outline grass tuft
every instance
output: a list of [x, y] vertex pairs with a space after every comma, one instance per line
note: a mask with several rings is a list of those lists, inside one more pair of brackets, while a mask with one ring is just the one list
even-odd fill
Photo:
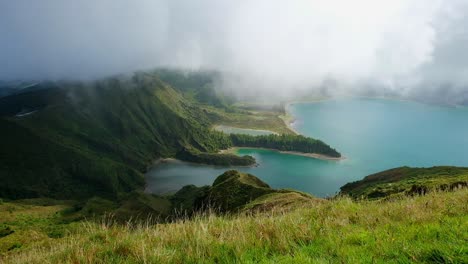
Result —
[[8, 263], [331, 263], [408, 263], [412, 262], [429, 263], [468, 263], [468, 205], [468, 189], [460, 189], [452, 192], [434, 191], [422, 196], [417, 195], [399, 199], [374, 201], [355, 201], [347, 197], [340, 197], [315, 203], [308, 203], [283, 213], [255, 213], [219, 216], [207, 213], [165, 224], [154, 225], [141, 223], [137, 225], [119, 225], [111, 221], [95, 222], [85, 222], [79, 227], [79, 231], [61, 238], [52, 239], [49, 244], [36, 244], [7, 253], [2, 260]]

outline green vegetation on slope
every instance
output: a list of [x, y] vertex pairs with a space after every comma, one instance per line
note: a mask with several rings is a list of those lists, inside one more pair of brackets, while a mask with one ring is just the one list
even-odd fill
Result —
[[[265, 208], [260, 205], [260, 201], [268, 205], [269, 210], [276, 208], [275, 201], [281, 200], [277, 208], [284, 206], [301, 205], [314, 202], [319, 200], [308, 195], [293, 191], [271, 189], [268, 185], [252, 175], [242, 173], [235, 171], [228, 171], [217, 178], [212, 186], [197, 187], [192, 185], [186, 186], [173, 195], [162, 197], [143, 193], [136, 191], [123, 194], [118, 200], [110, 200], [94, 196], [86, 201], [61, 201], [49, 199], [31, 199], [2, 202], [0, 206], [0, 255], [7, 254], [11, 251], [24, 249], [35, 243], [48, 243], [55, 239], [81, 231], [76, 228], [79, 222], [85, 220], [97, 223], [110, 216], [115, 224], [128, 223], [131, 219], [132, 225], [162, 223], [209, 212], [224, 214], [228, 213], [260, 211]], [[28, 239], [31, 235], [35, 239]], [[298, 195], [302, 199], [297, 199]]]
[[67, 210], [72, 210], [72, 203], [68, 201], [57, 201], [49, 199], [35, 199], [33, 200], [18, 200], [13, 203], [7, 202], [0, 203], [0, 255], [16, 250], [17, 251], [35, 243], [43, 244], [52, 243], [59, 238], [63, 237], [72, 233], [77, 227], [81, 228], [83, 224], [76, 222], [70, 222], [61, 214]]
[[349, 183], [341, 187], [341, 193], [356, 198], [372, 199], [402, 195], [424, 194], [436, 189], [445, 190], [451, 190], [455, 188], [468, 187], [468, 168], [443, 166], [438, 167], [424, 168], [418, 168], [402, 167], [389, 170], [370, 175], [359, 181]]
[[[0, 182], [0, 197], [12, 199], [39, 197], [52, 197], [58, 199], [85, 199], [95, 196], [113, 199], [144, 186], [143, 174], [156, 158], [173, 157], [192, 162], [226, 166], [235, 165], [247, 166], [255, 164], [255, 160], [248, 156], [241, 157], [230, 154], [218, 154], [219, 150], [234, 146], [232, 136], [210, 129], [215, 123], [237, 120], [247, 126], [252, 119], [253, 128], [260, 126], [276, 126], [273, 130], [280, 132], [291, 133], [274, 112], [263, 112], [259, 114], [226, 105], [227, 98], [214, 92], [214, 73], [183, 73], [176, 71], [160, 70], [152, 73], [140, 72], [130, 76], [120, 76], [92, 82], [45, 82], [37, 84], [23, 92], [0, 98], [0, 125], [3, 134], [0, 138]], [[249, 138], [249, 145], [289, 150], [308, 151], [334, 156], [339, 154], [320, 141], [300, 136], [287, 135], [270, 138]], [[160, 80], [159, 76], [174, 86], [172, 87]], [[236, 143], [247, 144], [237, 138]]]
[[465, 204], [468, 199], [468, 189], [463, 189], [452, 192], [432, 192], [424, 196], [416, 196], [390, 201], [355, 201], [343, 197], [318, 203], [312, 203], [287, 213], [226, 215], [222, 216], [210, 215], [201, 215], [197, 217], [168, 224], [146, 225], [130, 228], [125, 226], [88, 223], [81, 226], [79, 231], [63, 238], [54, 239], [45, 243], [35, 243], [24, 249], [19, 248], [11, 250], [3, 259], [6, 263], [416, 263], [468, 263], [468, 249], [466, 245], [468, 240], [468, 209]]
[[[218, 177], [211, 186], [198, 187], [191, 185], [183, 188], [175, 194], [167, 197], [160, 197], [133, 192], [119, 203], [95, 197], [82, 204], [70, 201], [56, 201], [48, 199], [23, 200], [12, 202], [0, 202], [0, 260], [9, 263], [163, 263], [167, 262], [184, 263], [228, 263], [243, 262], [305, 263], [316, 262], [349, 263], [362, 262], [395, 263], [419, 262], [424, 263], [465, 263], [468, 259], [467, 234], [468, 226], [468, 188], [429, 189], [424, 194], [404, 192], [392, 199], [374, 200], [355, 200], [342, 195], [328, 200], [314, 198], [301, 192], [271, 189], [268, 185], [252, 175], [235, 171], [228, 171]], [[463, 174], [466, 168], [436, 167], [427, 169], [403, 168], [405, 172], [426, 186], [433, 184], [436, 172], [439, 182], [449, 182]], [[393, 184], [405, 185], [407, 177], [399, 175], [393, 178]], [[102, 219], [103, 212], [112, 213], [113, 217]], [[130, 215], [134, 221], [130, 224], [125, 221]], [[87, 218], [86, 222], [75, 222]], [[166, 220], [170, 222], [154, 224]]]
[[263, 195], [275, 192], [270, 186], [251, 174], [242, 173], [232, 170], [226, 172], [218, 177], [217, 177], [207, 195], [206, 202], [212, 208], [218, 209], [222, 212], [227, 211], [232, 211], [237, 210], [251, 201]]
[[[297, 200], [290, 199], [289, 204], [300, 204], [320, 200], [309, 195], [292, 190], [274, 189], [267, 184], [251, 174], [243, 173], [234, 170], [230, 170], [217, 177], [212, 186], [196, 187], [192, 185], [186, 186], [169, 198], [173, 203], [174, 212], [185, 215], [209, 211], [223, 214], [227, 213], [231, 213], [255, 211], [261, 211], [259, 203], [270, 203], [271, 209], [277, 206], [271, 201], [278, 200], [285, 200], [288, 195], [293, 195], [288, 198], [294, 198], [303, 197]], [[281, 206], [281, 202], [276, 205]]]
[[215, 89], [215, 83], [219, 78], [219, 74], [212, 71], [184, 71], [172, 69], [158, 69], [153, 72], [164, 82], [170, 85], [183, 93], [188, 98], [193, 100], [193, 101], [223, 109], [230, 109], [229, 105], [232, 101], [231, 97], [224, 96], [221, 92]]
[[[85, 198], [97, 195], [107, 197], [113, 197], [144, 186], [144, 178], [142, 174], [154, 159], [161, 157], [173, 157], [188, 147], [200, 153], [212, 153], [204, 156], [203, 162], [220, 164], [224, 158], [234, 165], [252, 163], [251, 158], [224, 156], [218, 156], [214, 153], [231, 146], [230, 139], [220, 132], [210, 130], [211, 122], [203, 110], [195, 104], [184, 98], [180, 93], [159, 80], [157, 76], [145, 73], [137, 73], [130, 78], [122, 77], [87, 83], [80, 82], [44, 83], [42, 88], [29, 92], [0, 98], [0, 124], [2, 128], [0, 155], [0, 181], [0, 197], [13, 199], [44, 196], [62, 199], [74, 198]], [[38, 110], [29, 116], [17, 117], [13, 114], [25, 110]]]
[[300, 135], [273, 135], [275, 134], [254, 136], [243, 134], [230, 134], [230, 137], [234, 146], [243, 147], [257, 147], [275, 149], [283, 151], [296, 151], [306, 153], [314, 153], [326, 155], [332, 157], [341, 157], [341, 154], [331, 147], [323, 142], [319, 140], [314, 139]]
[[184, 95], [190, 101], [197, 104], [214, 124], [221, 124], [241, 128], [270, 130], [280, 134], [295, 134], [285, 124], [283, 120], [278, 116], [284, 115], [284, 104], [272, 105], [247, 104], [245, 103], [235, 102], [234, 97], [224, 93], [222, 91], [215, 89], [215, 85], [219, 80], [219, 73], [207, 71], [203, 72], [183, 71], [171, 69], [159, 69], [153, 72], [163, 81], [169, 84]]

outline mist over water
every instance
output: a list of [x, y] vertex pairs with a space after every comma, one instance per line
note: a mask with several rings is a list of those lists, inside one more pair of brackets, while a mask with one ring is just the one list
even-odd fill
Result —
[[278, 1], [256, 0], [252, 1], [204, 0], [197, 1], [181, 0], [150, 0], [128, 1], [123, 0], [79, 1], [45, 0], [36, 1], [18, 0], [0, 2], [0, 60], [3, 66], [0, 70], [0, 80], [27, 79], [90, 79], [158, 67], [173, 67], [191, 70], [212, 69], [223, 73], [219, 87], [238, 94], [270, 99], [286, 99], [310, 93], [332, 95], [353, 94], [398, 96], [451, 103], [465, 103], [468, 99], [468, 56], [465, 50], [468, 45], [468, 0], [405, 0], [383, 1], [359, 0], [346, 1], [334, 0], [325, 1], [313, 0]]

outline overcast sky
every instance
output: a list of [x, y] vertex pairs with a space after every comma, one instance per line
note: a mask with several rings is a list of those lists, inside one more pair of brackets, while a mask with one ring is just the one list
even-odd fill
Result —
[[0, 79], [87, 79], [161, 66], [181, 67], [188, 69], [215, 69], [224, 72], [224, 86], [235, 90], [283, 95], [309, 90], [328, 89], [328, 93], [355, 92], [392, 93], [411, 96], [437, 97], [446, 100], [461, 100], [468, 97], [468, 0], [297, 0], [285, 1], [263, 0], [79, 0], [0, 0]]

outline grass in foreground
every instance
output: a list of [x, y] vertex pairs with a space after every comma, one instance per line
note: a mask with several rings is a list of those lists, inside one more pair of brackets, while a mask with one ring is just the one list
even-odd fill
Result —
[[340, 198], [320, 203], [313, 204], [288, 212], [256, 215], [224, 216], [207, 215], [174, 223], [151, 226], [141, 226], [136, 228], [106, 224], [86, 223], [81, 226], [81, 231], [63, 238], [54, 239], [54, 243], [38, 243], [28, 248], [14, 250], [2, 260], [8, 263], [207, 263], [383, 263], [407, 263], [411, 262], [432, 263], [468, 263], [468, 188], [449, 192], [432, 192], [424, 196], [407, 197], [390, 201], [354, 201], [348, 198]]
[[79, 223], [71, 221], [64, 217], [62, 217], [62, 213], [72, 208], [71, 202], [65, 201], [60, 201], [48, 199], [39, 199], [29, 199], [12, 202], [0, 202], [0, 264], [2, 254], [21, 250], [37, 243], [54, 243], [57, 238], [63, 237], [81, 227]]

